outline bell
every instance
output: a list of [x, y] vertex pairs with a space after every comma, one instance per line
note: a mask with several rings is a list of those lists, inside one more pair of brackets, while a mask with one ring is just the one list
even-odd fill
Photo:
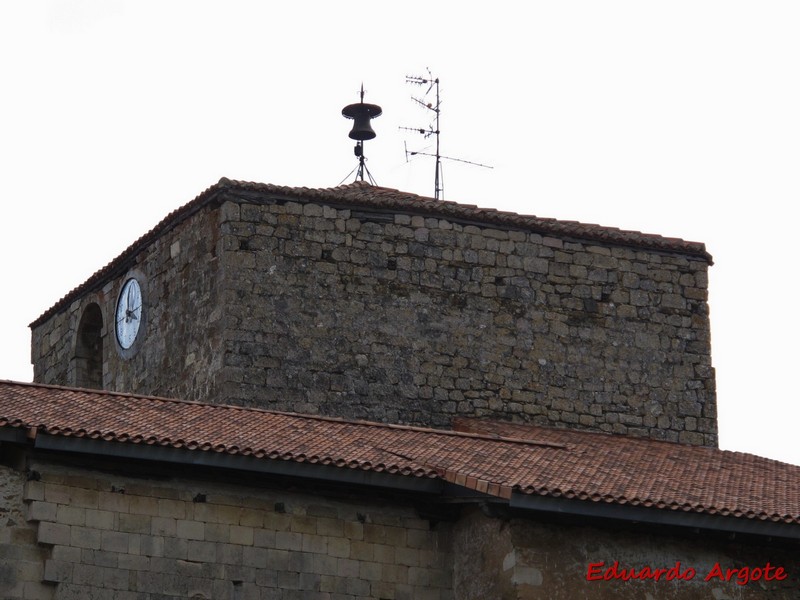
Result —
[[346, 106], [342, 111], [343, 116], [350, 119], [354, 119], [354, 124], [349, 134], [349, 138], [360, 141], [370, 140], [376, 137], [376, 132], [371, 128], [370, 119], [382, 115], [382, 110], [380, 106], [361, 102], [362, 103], [353, 104]]

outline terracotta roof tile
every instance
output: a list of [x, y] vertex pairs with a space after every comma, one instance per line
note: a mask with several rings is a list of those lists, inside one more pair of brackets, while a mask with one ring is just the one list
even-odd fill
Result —
[[324, 465], [334, 468], [384, 472], [403, 477], [439, 479], [502, 498], [509, 498], [513, 492], [557, 498], [571, 498], [599, 503], [639, 506], [784, 523], [800, 524], [800, 467], [747, 454], [622, 436], [464, 419], [456, 420], [454, 431], [354, 421], [245, 408], [13, 382], [0, 382], [0, 428], [20, 428], [50, 435], [99, 439], [117, 443], [169, 446], [195, 452], [213, 452]]
[[533, 477], [526, 477], [519, 489], [527, 494], [549, 495], [562, 494], [598, 501], [647, 506], [702, 513], [741, 516], [754, 519], [800, 523], [800, 467], [748, 454], [624, 436], [473, 419], [455, 419], [454, 428], [458, 431], [519, 438], [563, 444], [572, 455], [567, 464], [547, 465]]
[[342, 205], [425, 215], [481, 225], [526, 230], [546, 235], [694, 256], [711, 262], [711, 258], [702, 243], [598, 225], [525, 215], [425, 197], [393, 189], [373, 186], [365, 182], [358, 182], [331, 188], [290, 187], [259, 183], [235, 181], [222, 178], [220, 182], [208, 188], [193, 200], [170, 213], [151, 230], [141, 237], [107, 265], [95, 273], [85, 282], [72, 290], [30, 324], [36, 326], [69, 304], [74, 298], [99, 288], [108, 280], [125, 272], [138, 252], [158, 238], [206, 206], [212, 206], [232, 197], [245, 197], [254, 200], [276, 198], [300, 201], [316, 201]]

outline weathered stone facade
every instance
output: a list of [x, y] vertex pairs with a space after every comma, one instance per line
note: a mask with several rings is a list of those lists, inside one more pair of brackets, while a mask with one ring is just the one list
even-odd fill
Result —
[[[219, 210], [208, 210], [199, 213], [153, 241], [143, 253], [122, 262], [92, 291], [79, 297], [40, 326], [33, 327], [32, 360], [34, 367], [34, 380], [64, 385], [156, 394], [195, 399], [214, 399], [223, 356], [219, 351], [221, 336], [221, 320], [224, 310], [221, 300], [222, 273], [219, 267]], [[146, 305], [142, 338], [125, 354], [116, 343], [114, 326], [115, 306], [123, 285], [132, 276], [141, 284]], [[84, 377], [79, 347], [83, 341], [80, 327], [84, 314], [98, 307], [102, 316], [100, 346], [101, 350], [102, 380], [93, 384]]]
[[[508, 513], [472, 503], [442, 506], [437, 512], [449, 520], [433, 520], [419, 511], [419, 499], [308, 486], [267, 486], [267, 480], [219, 481], [219, 473], [200, 478], [154, 467], [150, 477], [141, 466], [116, 464], [114, 471], [33, 458], [28, 473], [0, 466], [0, 508], [7, 524], [0, 528], [0, 597], [30, 600], [168, 600], [178, 598], [226, 600], [558, 600], [618, 598], [624, 600], [792, 600], [800, 584], [796, 549], [737, 543], [704, 533], [670, 532], [554, 521], [552, 516]], [[616, 560], [625, 568], [693, 568], [697, 574], [690, 580], [586, 580], [591, 564], [612, 565]], [[723, 569], [765, 566], [782, 567], [786, 578], [769, 581], [704, 580], [718, 562]]]
[[[522, 600], [606, 600], [612, 598], [616, 600], [744, 600], [760, 598], [790, 599], [795, 597], [800, 587], [800, 565], [793, 550], [743, 544], [711, 538], [705, 534], [684, 537], [655, 534], [623, 527], [613, 530], [587, 525], [571, 525], [524, 518], [493, 519], [474, 511], [466, 515], [455, 525], [453, 538], [454, 576], [453, 586], [455, 597], [461, 600], [480, 600], [488, 598]], [[672, 571], [655, 578], [625, 580], [605, 577], [606, 571], [640, 573], [645, 569]], [[768, 563], [771, 581], [764, 581], [764, 568]], [[715, 564], [724, 575], [718, 576]], [[728, 577], [729, 568], [737, 571]]]
[[24, 483], [24, 509], [21, 483], [13, 507], [25, 516], [16, 517], [29, 531], [21, 538], [12, 528], [1, 529], [0, 550], [7, 559], [3, 566], [10, 574], [6, 584], [0, 581], [3, 598], [154, 600], [181, 598], [225, 600], [305, 600], [377, 598], [442, 600], [453, 597], [449, 529], [445, 524], [435, 530], [408, 505], [321, 497], [307, 493], [176, 478], [147, 479], [37, 463], [32, 465], [41, 479]]
[[26, 479], [22, 471], [0, 464], [0, 598], [24, 598], [32, 600], [51, 598], [49, 587], [43, 583], [44, 571], [45, 549], [36, 545], [36, 525], [27, 521], [26, 506], [23, 501]]
[[[78, 324], [91, 303], [102, 310], [102, 388], [380, 421], [445, 426], [457, 415], [513, 419], [537, 424], [583, 428], [713, 446], [717, 443], [715, 383], [711, 365], [707, 295], [707, 257], [544, 234], [517, 226], [502, 226], [414, 212], [413, 202], [391, 210], [239, 190], [220, 184], [216, 197], [112, 264], [93, 287], [33, 326], [32, 356], [36, 382], [81, 385], [76, 356]], [[116, 347], [113, 330], [114, 306], [123, 283], [133, 274], [142, 280], [147, 318], [143, 339], [124, 357]]]
[[262, 398], [278, 408], [390, 421], [445, 425], [453, 415], [524, 418], [538, 424], [564, 424], [713, 445], [716, 433], [705, 299], [706, 262], [544, 237], [534, 233], [455, 224], [446, 220], [398, 214], [390, 222], [314, 204], [274, 204], [232, 206], [223, 237], [237, 276], [227, 286], [228, 323], [226, 344], [227, 398], [237, 403]]

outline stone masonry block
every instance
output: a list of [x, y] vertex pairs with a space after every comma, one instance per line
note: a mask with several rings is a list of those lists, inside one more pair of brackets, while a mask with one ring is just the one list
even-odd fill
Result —
[[352, 541], [350, 547], [350, 554], [349, 558], [359, 561], [369, 560], [373, 560], [374, 554], [374, 544], [368, 543], [368, 542]]
[[88, 508], [94, 509], [98, 508], [99, 497], [99, 493], [97, 490], [93, 490], [77, 488], [72, 488], [71, 493], [71, 504], [73, 507]]
[[416, 549], [404, 547], [406, 548], [396, 548], [396, 558], [397, 564], [412, 567], [420, 565], [420, 551]]
[[29, 501], [44, 501], [44, 482], [32, 480], [25, 483], [23, 495], [24, 500]]
[[365, 580], [352, 578], [354, 579], [348, 579], [346, 585], [346, 592], [352, 595], [365, 597], [369, 595], [370, 591], [370, 583]]
[[187, 548], [187, 559], [190, 561], [204, 562], [211, 563], [215, 562], [217, 554], [217, 547], [216, 543], [203, 541], [189, 540]]
[[176, 519], [182, 519], [186, 518], [187, 514], [186, 502], [169, 499], [158, 499], [158, 507], [159, 517], [165, 518], [164, 517]]
[[81, 562], [82, 549], [69, 546], [63, 546], [57, 545], [52, 548], [51, 555], [51, 559], [59, 561], [76, 563]]
[[46, 545], [69, 545], [71, 537], [71, 530], [70, 526], [66, 525], [48, 522], [40, 522], [37, 533], [37, 542]]
[[350, 540], [356, 541], [360, 541], [364, 539], [364, 526], [361, 522], [347, 521], [344, 524], [344, 537]]
[[[212, 518], [207, 519], [210, 521], [220, 523], [225, 523], [233, 525], [238, 525], [239, 523], [241, 508], [237, 506], [220, 505], [222, 506], [208, 506], [212, 512], [211, 514]], [[195, 511], [199, 507], [204, 505], [199, 504], [195, 506]]]
[[382, 544], [376, 544], [373, 551], [374, 559], [377, 562], [387, 564], [394, 564], [396, 559], [396, 547]]
[[347, 558], [350, 554], [350, 540], [343, 537], [332, 537], [328, 539], [327, 552], [329, 556], [339, 558]]
[[235, 525], [230, 526], [230, 542], [234, 544], [239, 544], [245, 546], [252, 546], [254, 539], [254, 529], [250, 527]]
[[27, 514], [27, 521], [56, 521], [57, 509], [58, 505], [53, 503], [40, 501], [34, 501], [29, 504]]
[[244, 549], [242, 546], [238, 545], [222, 543], [217, 543], [216, 549], [217, 556], [216, 561], [224, 564], [242, 564], [243, 551]]
[[147, 536], [143, 535], [140, 539], [140, 551], [141, 555], [156, 557], [160, 557], [164, 555], [164, 537], [160, 536]]
[[126, 554], [121, 554], [118, 558], [118, 568], [133, 571], [146, 571], [150, 569], [150, 558], [143, 556], [137, 556]]
[[53, 560], [45, 560], [44, 573], [42, 580], [48, 583], [58, 583], [69, 580], [72, 575], [73, 564], [68, 562]]
[[364, 561], [366, 562], [361, 562], [359, 569], [359, 574], [360, 578], [371, 582], [381, 580], [382, 570], [382, 566], [380, 563]]
[[205, 536], [204, 524], [201, 522], [185, 520], [178, 520], [176, 526], [177, 536], [184, 539], [193, 540], [203, 540]]
[[324, 536], [320, 536], [313, 534], [302, 534], [302, 551], [307, 552], [325, 554], [327, 553], [328, 545], [328, 538]]
[[339, 566], [338, 559], [330, 555], [315, 554], [313, 555], [312, 568], [314, 572], [320, 575], [335, 575], [339, 574]]
[[21, 584], [22, 592], [21, 597], [27, 600], [52, 600], [52, 585], [36, 581], [26, 581]]
[[105, 590], [123, 590], [128, 586], [129, 578], [129, 571], [118, 568], [103, 568], [103, 586]]
[[187, 540], [174, 537], [163, 537], [164, 543], [163, 554], [165, 558], [187, 559], [188, 554], [188, 547], [189, 541]]
[[[150, 528], [148, 531], [139, 531], [142, 533], [149, 533], [154, 535], [173, 536], [177, 536], [177, 523], [176, 519], [168, 517], [152, 517], [152, 520], [148, 516]], [[127, 515], [120, 515], [120, 523], [122, 523], [122, 518]]]
[[72, 501], [71, 493], [72, 489], [68, 486], [47, 482], [46, 481], [44, 491], [44, 498], [46, 501], [59, 504], [70, 505]]
[[243, 566], [250, 567], [263, 568], [267, 566], [267, 549], [255, 547], [243, 547], [242, 554], [241, 563]]
[[391, 583], [380, 581], [371, 581], [370, 586], [371, 598], [379, 598], [387, 600], [396, 600], [395, 591], [395, 586]]
[[106, 531], [101, 531], [101, 550], [110, 552], [125, 553], [127, 552], [129, 545], [129, 538], [128, 534], [124, 532]]
[[74, 564], [72, 571], [71, 578], [69, 583], [82, 586], [87, 585], [101, 587], [103, 574], [102, 568], [89, 564]]
[[229, 542], [230, 538], [230, 526], [226, 524], [214, 523], [205, 523], [205, 540], [209, 541], [225, 543]]
[[260, 529], [255, 529], [254, 532], [253, 545], [260, 547], [265, 547], [267, 548], [275, 546], [276, 532], [268, 530]]
[[272, 549], [267, 549], [267, 560], [270, 567], [279, 570], [283, 570], [288, 569], [290, 560], [290, 552], [286, 550]]
[[275, 548], [281, 550], [300, 550], [302, 546], [302, 536], [303, 534], [291, 532], [286, 532], [278, 531], [275, 536]]
[[109, 530], [114, 528], [115, 518], [114, 520], [115, 514], [113, 512], [99, 509], [80, 509], [85, 511], [85, 524], [90, 527], [98, 529], [104, 529]]
[[264, 523], [264, 515], [263, 511], [255, 509], [242, 509], [239, 520], [239, 525], [251, 527], [262, 527]]
[[317, 518], [309, 516], [298, 515], [293, 517], [291, 523], [291, 531], [301, 533], [310, 533], [312, 534], [317, 532]]
[[152, 521], [152, 517], [149, 515], [135, 514], [119, 514], [119, 531], [129, 533], [142, 533], [147, 534], [151, 533]]
[[124, 494], [113, 492], [99, 492], [98, 497], [98, 507], [103, 510], [124, 513], [129, 512], [130, 498]]
[[129, 509], [131, 513], [154, 516], [158, 516], [158, 499], [154, 497], [142, 496], [131, 496]]

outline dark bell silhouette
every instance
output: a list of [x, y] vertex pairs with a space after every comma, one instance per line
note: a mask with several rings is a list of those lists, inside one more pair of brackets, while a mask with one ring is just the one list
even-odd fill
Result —
[[349, 137], [357, 142], [354, 148], [354, 153], [358, 160], [358, 165], [355, 170], [357, 180], [365, 181], [365, 174], [372, 185], [377, 185], [366, 167], [366, 158], [364, 154], [364, 142], [375, 138], [376, 134], [370, 125], [370, 120], [381, 115], [383, 111], [379, 105], [364, 103], [364, 90], [362, 84], [360, 92], [360, 103], [347, 105], [342, 110], [343, 117], [355, 120], [352, 129], [349, 133]]
[[343, 108], [342, 112], [343, 116], [354, 120], [354, 125], [348, 136], [352, 139], [360, 141], [370, 140], [376, 137], [376, 132], [371, 128], [370, 119], [380, 116], [382, 112], [381, 106], [361, 102], [349, 105]]

